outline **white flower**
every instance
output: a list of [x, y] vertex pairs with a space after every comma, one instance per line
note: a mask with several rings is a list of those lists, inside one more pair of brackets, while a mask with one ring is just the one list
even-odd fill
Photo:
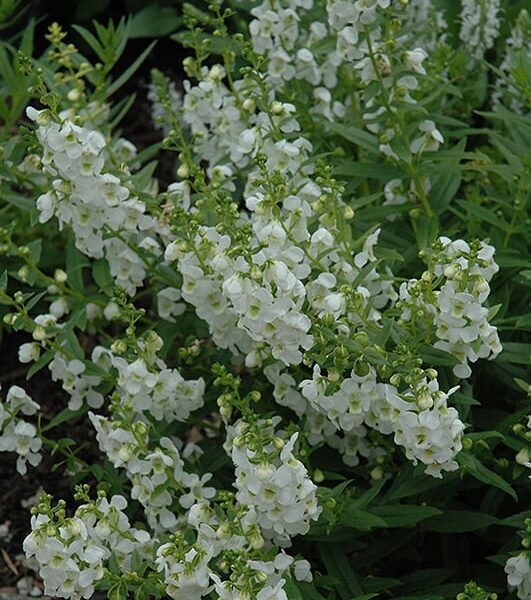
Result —
[[507, 574], [507, 581], [510, 588], [512, 589], [516, 588], [517, 597], [521, 600], [529, 600], [531, 597], [531, 566], [528, 553], [526, 552], [521, 552], [518, 556], [512, 557], [507, 560], [505, 567], [505, 571]]
[[[291, 536], [307, 533], [309, 526], [309, 521], [317, 519], [321, 511], [316, 498], [316, 487], [310, 479], [304, 466], [292, 453], [298, 434], [294, 434], [283, 446], [279, 456], [274, 458], [275, 447], [267, 449], [272, 458], [265, 458], [260, 467], [252, 463], [256, 454], [249, 447], [232, 444], [232, 439], [238, 435], [237, 431], [245, 431], [246, 424], [241, 420], [235, 427], [231, 427], [225, 447], [229, 450], [236, 469], [237, 500], [255, 510], [258, 518], [258, 523], [266, 536], [287, 543]], [[266, 433], [270, 428], [264, 427]]]
[[208, 565], [211, 555], [208, 549], [199, 547], [195, 545], [182, 555], [174, 544], [167, 543], [160, 546], [157, 551], [157, 557], [155, 561], [158, 571], [164, 573], [164, 579], [167, 594], [176, 600], [198, 600], [209, 593], [211, 589], [210, 582], [211, 573]]
[[427, 58], [428, 54], [421, 48], [416, 48], [411, 51], [406, 51], [404, 54], [404, 60], [407, 67], [417, 73], [424, 75], [426, 74], [426, 71], [422, 65], [423, 61]]
[[419, 130], [424, 133], [410, 144], [410, 151], [414, 154], [421, 153], [427, 151], [435, 151], [439, 148], [440, 144], [444, 143], [444, 139], [442, 135], [436, 127], [433, 121], [425, 120], [419, 124]]
[[28, 342], [30, 343], [25, 343], [20, 346], [18, 352], [18, 358], [21, 363], [26, 363], [33, 362], [38, 360], [40, 356], [40, 345], [36, 342]]
[[462, 8], [460, 17], [461, 19], [461, 28], [459, 34], [460, 39], [464, 42], [468, 50], [475, 58], [479, 60], [483, 58], [485, 51], [492, 47], [499, 32], [500, 22], [498, 15], [500, 8], [500, 0], [461, 0]]

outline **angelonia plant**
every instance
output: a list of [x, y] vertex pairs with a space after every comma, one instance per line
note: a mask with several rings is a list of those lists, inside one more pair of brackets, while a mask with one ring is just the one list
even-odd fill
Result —
[[[31, 378], [50, 376], [68, 399], [50, 418], [19, 384], [8, 388], [0, 405], [0, 450], [16, 453], [19, 474], [37, 466], [47, 452], [61, 458], [75, 485], [75, 504], [44, 494], [35, 507], [24, 546], [51, 597], [81, 599], [104, 590], [110, 599], [139, 598], [275, 600], [289, 599], [406, 597], [381, 569], [371, 574], [359, 552], [362, 580], [337, 545], [373, 530], [429, 523], [427, 531], [473, 531], [495, 524], [520, 532], [491, 553], [506, 586], [498, 597], [531, 598], [531, 513], [515, 508], [501, 519], [454, 510], [446, 520], [440, 495], [466, 478], [489, 488], [491, 506], [529, 490], [530, 416], [519, 333], [530, 325], [519, 312], [522, 291], [504, 292], [530, 283], [516, 252], [524, 244], [531, 175], [530, 18], [524, 9], [508, 23], [501, 0], [461, 1], [456, 19], [437, 3], [420, 0], [269, 0], [183, 6], [183, 30], [174, 36], [185, 52], [182, 82], [154, 69], [147, 95], [159, 143], [138, 149], [119, 128], [134, 113], [134, 97], [112, 98], [153, 50], [151, 46], [121, 73], [114, 68], [127, 44], [128, 21], [69, 32], [51, 24], [45, 55], [32, 59], [28, 37], [2, 51], [13, 59], [13, 74], [28, 93], [6, 106], [0, 173], [2, 279], [0, 289], [4, 325], [19, 341], [18, 358]], [[506, 355], [502, 380], [519, 400], [497, 426], [475, 417], [474, 373], [490, 360], [486, 372]], [[92, 464], [65, 434], [69, 421], [83, 419], [103, 457]], [[491, 599], [499, 589], [464, 581], [422, 598]], [[486, 125], [473, 129], [480, 108], [494, 135], [467, 147], [466, 136], [483, 135]], [[437, 489], [431, 508], [424, 501], [398, 502]], [[173, 162], [171, 180], [162, 174], [161, 160]], [[76, 33], [86, 50], [84, 54], [69, 40]], [[319, 544], [328, 538], [334, 547], [319, 554]]]

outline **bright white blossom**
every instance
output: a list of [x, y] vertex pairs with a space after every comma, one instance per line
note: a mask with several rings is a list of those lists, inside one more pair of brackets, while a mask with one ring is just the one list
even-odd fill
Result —
[[14, 452], [18, 455], [17, 460], [17, 471], [22, 475], [26, 474], [28, 461], [32, 466], [36, 466], [43, 460], [40, 452], [42, 445], [42, 439], [38, 436], [36, 426], [25, 420], [22, 415], [27, 416], [33, 415], [41, 408], [23, 389], [16, 385], [10, 387], [4, 401], [0, 401], [0, 452]]
[[508, 559], [505, 565], [505, 571], [507, 575], [507, 581], [511, 589], [516, 589], [517, 597], [521, 600], [529, 600], [531, 597], [531, 564], [528, 552], [521, 552], [518, 556], [512, 557]]

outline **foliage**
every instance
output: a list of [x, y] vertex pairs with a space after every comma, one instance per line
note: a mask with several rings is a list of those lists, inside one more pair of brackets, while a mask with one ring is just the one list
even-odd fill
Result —
[[[526, 255], [531, 181], [531, 28], [523, 4], [486, 0], [476, 2], [267, 0], [262, 4], [247, 2], [126, 5], [133, 16], [90, 26], [80, 23], [106, 9], [107, 2], [80, 3], [71, 32], [51, 23], [43, 56], [34, 56], [34, 21], [0, 45], [0, 212], [0, 310], [6, 332], [26, 337], [17, 353], [29, 379], [47, 372], [64, 392], [65, 404], [50, 418], [39, 412], [44, 401], [12, 385], [0, 405], [0, 450], [17, 453], [20, 474], [40, 463], [44, 450], [57, 457], [76, 490], [76, 507], [44, 494], [35, 509], [24, 551], [37, 559], [48, 594], [70, 598], [89, 597], [99, 588], [111, 599], [129, 598], [450, 599], [531, 598], [531, 514], [528, 509], [531, 426], [527, 384], [530, 266]], [[156, 40], [131, 57], [130, 39], [169, 37], [185, 52], [182, 83], [154, 69], [148, 95], [157, 143], [137, 148], [120, 128], [134, 120], [139, 106], [130, 89], [148, 56], [157, 58]], [[102, 461], [89, 463], [67, 432], [75, 418], [95, 432]], [[12, 27], [17, 2], [0, 2], [0, 26]]]

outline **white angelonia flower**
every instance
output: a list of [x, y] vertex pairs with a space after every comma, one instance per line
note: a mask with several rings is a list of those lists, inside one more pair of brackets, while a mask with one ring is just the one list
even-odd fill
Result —
[[[385, 198], [384, 205], [400, 205], [405, 204], [408, 200], [408, 193], [404, 189], [402, 179], [394, 179], [387, 182], [384, 187], [384, 194]], [[396, 217], [393, 214], [387, 217], [389, 221], [394, 221]]]
[[180, 302], [181, 296], [181, 292], [177, 288], [167, 287], [157, 293], [157, 308], [159, 316], [163, 319], [171, 322], [175, 322], [175, 317], [181, 315], [185, 311], [185, 307], [184, 303]]
[[[105, 170], [109, 151], [126, 154], [130, 157], [135, 153], [126, 147], [131, 144], [125, 140], [118, 146], [109, 148], [103, 135], [98, 131], [74, 124], [66, 114], [59, 123], [41, 119], [39, 113], [30, 107], [26, 114], [38, 124], [37, 137], [43, 149], [42, 169], [51, 180], [50, 190], [38, 198], [37, 205], [43, 223], [55, 216], [61, 229], [66, 225], [72, 228], [77, 248], [86, 255], [95, 258], [105, 257], [117, 285], [124, 287], [131, 296], [146, 276], [144, 262], [123, 240], [135, 241], [141, 248], [147, 237], [144, 231], [157, 228], [153, 218], [145, 214], [144, 202], [130, 196], [129, 189], [122, 185], [119, 178]], [[60, 317], [69, 309], [61, 299], [52, 305], [51, 312]], [[106, 227], [119, 231], [122, 238], [107, 237]], [[157, 254], [158, 244], [147, 249]]]
[[[96, 431], [96, 438], [101, 449], [116, 468], [124, 468], [132, 484], [131, 496], [143, 505], [149, 526], [157, 531], [170, 530], [177, 525], [177, 516], [171, 508], [177, 500], [174, 493], [179, 492], [178, 500], [183, 507], [188, 509], [195, 503], [211, 499], [215, 494], [215, 489], [206, 485], [212, 476], [208, 473], [200, 477], [193, 473], [187, 473], [184, 469], [184, 462], [175, 441], [167, 437], [162, 437], [155, 446], [150, 443], [148, 428], [143, 420], [136, 420], [134, 410], [126, 417], [116, 417], [111, 420], [89, 412], [89, 417]], [[140, 383], [135, 381], [132, 388], [138, 395], [131, 398], [125, 387], [118, 385], [117, 392], [123, 399], [121, 404], [131, 406], [131, 399], [138, 411], [143, 407], [158, 419], [164, 414], [161, 409], [173, 411], [177, 414], [186, 414], [187, 407], [175, 403], [176, 392], [169, 389], [170, 397], [166, 399], [167, 407], [149, 403], [156, 399], [157, 377], [147, 371], [145, 362], [131, 363], [136, 373], [147, 372], [150, 385], [144, 385], [145, 379], [141, 379]], [[120, 378], [127, 374], [130, 365], [121, 359], [118, 363], [111, 353], [112, 364], [122, 371]], [[193, 399], [196, 391], [192, 388], [188, 397]], [[193, 382], [187, 382], [181, 379], [181, 384], [185, 387]], [[142, 394], [148, 395], [148, 401], [144, 403]], [[171, 417], [165, 417], [167, 421], [172, 421]], [[149, 394], [153, 394], [150, 400]], [[202, 403], [202, 392], [200, 398]]]
[[313, 408], [324, 415], [338, 428], [344, 431], [350, 431], [364, 423], [378, 395], [383, 393], [382, 384], [377, 384], [375, 372], [371, 371], [364, 377], [358, 377], [353, 369], [349, 377], [343, 379], [337, 391], [329, 395], [325, 394], [328, 384], [327, 379], [321, 376], [320, 366], [314, 365], [312, 380], [301, 381], [300, 387], [303, 395], [310, 403]]
[[422, 135], [412, 141], [410, 145], [410, 151], [414, 154], [418, 154], [424, 152], [430, 152], [438, 150], [440, 144], [444, 143], [444, 139], [441, 133], [436, 127], [434, 122], [429, 120], [420, 122], [419, 129], [422, 133]]
[[480, 248], [472, 258], [470, 246], [461, 240], [451, 241], [447, 238], [440, 238], [439, 243], [444, 246], [434, 270], [435, 277], [444, 276], [443, 283], [430, 300], [425, 299], [422, 281], [411, 280], [402, 284], [400, 290], [400, 295], [403, 308], [401, 319], [407, 322], [414, 318], [418, 310], [428, 317], [436, 328], [437, 340], [434, 346], [451, 354], [459, 360], [459, 364], [454, 367], [454, 374], [459, 377], [468, 377], [471, 372], [468, 362], [475, 362], [480, 358], [493, 359], [502, 350], [496, 329], [488, 321], [488, 309], [481, 304], [487, 299], [490, 289], [488, 283], [498, 268], [492, 257], [494, 249], [481, 241]]
[[440, 262], [435, 267], [435, 275], [447, 278], [437, 296], [437, 304], [434, 312], [438, 341], [434, 346], [452, 354], [460, 359], [461, 364], [454, 368], [454, 374], [466, 377], [471, 373], [466, 363], [476, 361], [480, 358], [494, 359], [502, 350], [496, 329], [488, 321], [488, 309], [482, 305], [490, 292], [489, 281], [498, 270], [498, 266], [494, 260], [494, 248], [482, 241], [478, 250], [472, 254], [470, 247], [462, 240], [451, 241], [447, 238], [439, 238], [443, 248], [440, 257]]
[[104, 308], [103, 311], [104, 318], [110, 321], [114, 318], [119, 315], [120, 311], [120, 310], [117, 304], [113, 302], [109, 302]]
[[305, 48], [301, 48], [297, 53], [296, 58], [296, 74], [298, 79], [304, 79], [314, 86], [318, 85], [321, 81], [322, 76], [317, 63], [311, 51]]
[[150, 535], [147, 531], [132, 527], [127, 516], [124, 511], [127, 507], [127, 501], [123, 496], [113, 495], [109, 501], [106, 497], [100, 497], [93, 503], [82, 505], [76, 511], [76, 515], [81, 518], [86, 529], [88, 537], [96, 547], [103, 549], [103, 560], [109, 559], [112, 553], [116, 559], [123, 573], [130, 571], [132, 564], [133, 552], [142, 555], [150, 551], [152, 542]]
[[509, 558], [505, 565], [505, 571], [507, 575], [507, 581], [510, 588], [516, 590], [517, 597], [521, 600], [529, 600], [531, 597], [531, 567], [529, 555], [529, 552], [523, 551], [517, 556]]
[[212, 555], [209, 549], [201, 547], [196, 544], [183, 554], [172, 542], [161, 545], [157, 550], [157, 557], [155, 561], [158, 571], [163, 572], [167, 595], [176, 600], [186, 599], [197, 600], [210, 593], [211, 589], [210, 580], [212, 576], [208, 563]]
[[438, 389], [438, 383], [436, 379], [429, 382], [423, 382], [420, 387], [404, 393], [403, 398], [418, 398], [419, 390], [429, 401], [423, 400], [426, 407], [419, 411], [404, 409], [403, 400], [398, 399], [397, 395], [393, 394], [388, 397], [389, 403], [400, 406], [400, 411], [394, 427], [394, 439], [396, 443], [404, 447], [406, 455], [416, 465], [418, 460], [427, 465], [425, 472], [435, 477], [442, 477], [441, 471], [453, 471], [457, 469], [458, 465], [454, 458], [462, 448], [461, 437], [465, 426], [460, 420], [455, 408], [447, 406], [447, 398], [459, 388], [455, 387], [445, 393]]
[[26, 415], [34, 415], [40, 407], [37, 403], [33, 401], [26, 391], [15, 385], [10, 387], [6, 396], [6, 401], [12, 411], [17, 412], [21, 412]]
[[0, 401], [0, 452], [14, 452], [18, 455], [17, 460], [17, 471], [22, 475], [26, 474], [28, 461], [32, 466], [36, 466], [43, 460], [40, 451], [42, 447], [42, 440], [37, 435], [37, 430], [34, 425], [24, 420], [20, 415], [34, 415], [40, 407], [20, 386], [10, 386], [4, 402]]
[[432, 50], [440, 43], [445, 43], [447, 35], [446, 32], [448, 26], [442, 11], [437, 9], [432, 0], [409, 0], [406, 7], [406, 23], [411, 28], [412, 32], [411, 37], [415, 43], [420, 43], [422, 48], [428, 51]]
[[462, 8], [460, 17], [461, 25], [459, 36], [466, 46], [468, 51], [475, 58], [479, 60], [483, 58], [486, 51], [492, 47], [499, 33], [500, 23], [499, 15], [500, 7], [500, 0], [461, 0], [461, 4]]
[[39, 564], [39, 574], [44, 582], [46, 594], [62, 598], [90, 598], [94, 593], [96, 583], [104, 576], [103, 561], [105, 550], [101, 547], [95, 545], [88, 535], [87, 529], [83, 521], [77, 516], [67, 519], [61, 524], [51, 523], [48, 516], [38, 514], [31, 518], [32, 533], [28, 535], [24, 541], [24, 549], [28, 558], [34, 556]]
[[259, 584], [260, 588], [253, 598], [260, 600], [289, 600], [284, 588], [286, 581], [286, 576], [291, 572], [302, 575], [306, 581], [311, 581], [310, 565], [305, 561], [298, 561], [294, 562], [293, 558], [282, 551], [275, 556], [273, 560], [268, 561], [262, 560], [247, 560], [246, 567], [252, 571], [247, 575], [242, 575], [237, 579], [233, 578], [229, 581], [223, 581], [214, 573], [211, 577], [214, 584], [214, 590], [220, 599], [232, 600], [244, 598], [248, 595], [243, 592], [246, 588], [246, 577], [252, 577], [256, 583], [257, 577], [253, 577], [252, 572], [254, 571], [260, 574]]
[[27, 363], [34, 362], [38, 360], [40, 356], [40, 345], [36, 342], [28, 342], [30, 343], [25, 343], [20, 346], [18, 352], [18, 358], [21, 363]]
[[[264, 535], [272, 539], [280, 541], [284, 544], [288, 543], [291, 536], [307, 533], [311, 519], [316, 521], [322, 509], [317, 504], [316, 487], [309, 477], [305, 467], [294, 455], [294, 448], [298, 435], [294, 433], [287, 442], [282, 442], [282, 448], [279, 454], [274, 445], [263, 448], [264, 455], [260, 466], [253, 464], [257, 453], [247, 445], [234, 442], [236, 438], [247, 430], [248, 425], [244, 421], [240, 421], [234, 426], [230, 426], [225, 447], [230, 454], [236, 468], [236, 476], [237, 500], [253, 509], [256, 513]], [[262, 434], [273, 431], [271, 427], [264, 424], [258, 426]], [[263, 476], [267, 469], [267, 476]]]
[[62, 381], [62, 387], [70, 396], [68, 407], [72, 410], [79, 410], [85, 403], [94, 408], [99, 408], [103, 403], [103, 395], [94, 389], [101, 383], [101, 378], [97, 376], [85, 374], [86, 368], [85, 364], [80, 360], [76, 359], [68, 361], [61, 352], [57, 351], [49, 365], [48, 365], [53, 381]]
[[144, 411], [148, 411], [155, 419], [170, 422], [174, 420], [186, 421], [191, 412], [202, 406], [205, 383], [202, 378], [195, 380], [185, 380], [177, 369], [169, 369], [163, 360], [155, 356], [149, 364], [143, 359], [138, 359], [131, 363], [122, 358], [115, 355], [107, 349], [97, 346], [93, 351], [92, 360], [97, 363], [101, 362], [102, 368], [107, 369], [111, 366], [117, 370], [117, 391], [126, 403], [132, 407], [134, 411], [140, 414]]

